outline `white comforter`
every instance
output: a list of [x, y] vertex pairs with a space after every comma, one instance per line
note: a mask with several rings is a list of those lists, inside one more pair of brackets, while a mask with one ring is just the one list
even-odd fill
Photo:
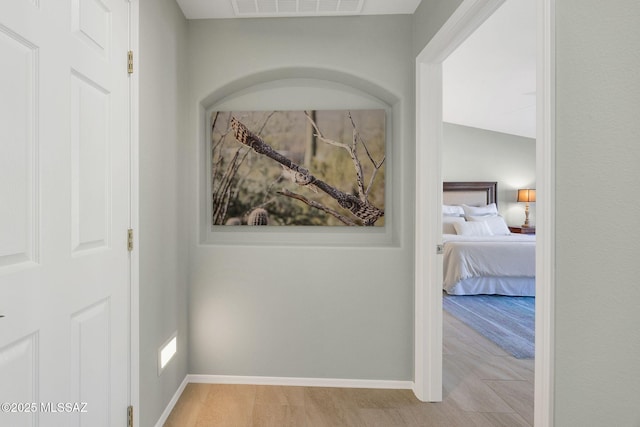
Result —
[[[443, 270], [444, 276], [443, 287], [449, 293], [461, 293], [456, 287], [461, 281], [478, 278], [485, 282], [490, 278], [498, 278], [498, 280], [516, 280], [527, 279], [530, 283], [534, 282], [535, 274], [535, 235], [514, 234], [502, 236], [477, 237], [443, 234], [444, 249]], [[495, 293], [491, 290], [483, 293]]]

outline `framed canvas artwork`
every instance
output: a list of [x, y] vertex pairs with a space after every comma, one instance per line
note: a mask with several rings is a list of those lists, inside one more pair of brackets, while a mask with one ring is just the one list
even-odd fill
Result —
[[385, 110], [309, 110], [305, 111], [216, 111], [211, 114], [211, 139], [210, 144], [212, 225], [322, 226], [384, 226], [385, 192], [385, 167], [386, 149]]

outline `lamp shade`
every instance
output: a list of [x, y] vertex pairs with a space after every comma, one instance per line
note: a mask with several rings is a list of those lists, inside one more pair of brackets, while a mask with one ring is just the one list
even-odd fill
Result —
[[536, 190], [534, 189], [519, 189], [518, 191], [517, 202], [535, 202], [536, 200]]

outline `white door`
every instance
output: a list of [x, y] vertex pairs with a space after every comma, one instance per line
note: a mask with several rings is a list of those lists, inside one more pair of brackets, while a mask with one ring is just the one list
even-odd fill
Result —
[[0, 0], [0, 317], [0, 426], [125, 426], [129, 395], [129, 254], [126, 247], [129, 221], [129, 115], [127, 61], [129, 3], [125, 0]]

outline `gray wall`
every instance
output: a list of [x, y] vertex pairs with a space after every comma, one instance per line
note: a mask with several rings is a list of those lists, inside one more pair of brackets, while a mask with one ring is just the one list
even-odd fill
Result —
[[[198, 374], [393, 380], [413, 380], [413, 268], [414, 108], [411, 16], [191, 21], [189, 25], [190, 57], [189, 183], [191, 236], [190, 325], [190, 373]], [[385, 230], [299, 230], [232, 233], [216, 230], [209, 234], [206, 215], [206, 184], [203, 171], [206, 160], [204, 131], [208, 126], [204, 110], [221, 105], [250, 108], [349, 108], [351, 102], [385, 106], [388, 110], [387, 210]]]
[[[181, 176], [183, 153], [179, 145], [183, 140], [186, 117], [185, 57], [187, 33], [186, 21], [174, 0], [140, 1], [140, 52], [136, 59], [136, 68], [140, 83], [140, 227], [138, 240], [140, 247], [140, 406], [137, 410], [141, 426], [150, 426], [155, 424], [187, 373], [187, 283], [188, 277], [184, 220], [181, 220], [180, 206], [184, 205], [180, 196], [184, 183]], [[158, 349], [177, 329], [178, 333], [178, 352], [159, 378], [157, 365]]]
[[555, 401], [557, 426], [640, 426], [640, 364], [638, 360], [640, 353], [640, 285], [640, 228], [635, 225], [635, 217], [640, 208], [640, 200], [635, 193], [640, 186], [640, 54], [640, 3], [636, 0], [619, 0], [604, 2], [593, 0], [558, 0], [556, 28], [557, 127], [556, 158], [556, 309], [555, 325], [556, 341], [556, 382]]
[[[535, 188], [536, 162], [536, 143], [535, 139], [453, 124], [445, 123], [443, 127], [443, 137], [442, 168], [444, 181], [498, 181], [498, 205], [500, 213], [504, 216], [508, 224], [516, 226], [520, 225], [525, 221], [524, 204], [516, 202], [518, 188]], [[530, 204], [530, 223], [535, 225], [535, 204]]]

